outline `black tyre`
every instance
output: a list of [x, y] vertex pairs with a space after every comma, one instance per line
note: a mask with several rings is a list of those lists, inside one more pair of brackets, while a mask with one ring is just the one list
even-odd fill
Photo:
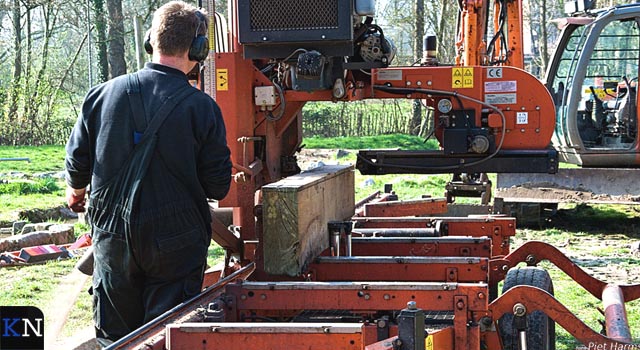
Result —
[[[555, 350], [555, 322], [540, 311], [535, 311], [527, 315], [527, 350]], [[523, 267], [509, 270], [505, 279], [502, 292], [504, 293], [513, 287], [521, 285], [527, 285], [536, 287], [544, 290], [553, 295], [554, 293], [552, 280], [546, 270], [536, 267]], [[503, 343], [503, 350], [520, 350], [520, 345], [518, 332], [513, 326], [513, 314], [506, 314], [500, 318], [498, 326]]]

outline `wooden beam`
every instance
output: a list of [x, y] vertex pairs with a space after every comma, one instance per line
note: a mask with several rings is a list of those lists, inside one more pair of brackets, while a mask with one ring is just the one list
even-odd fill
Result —
[[264, 269], [266, 273], [294, 276], [300, 275], [314, 258], [329, 247], [329, 234], [327, 226], [329, 221], [347, 219], [354, 215], [355, 199], [353, 166], [334, 165], [320, 167], [262, 187], [263, 203], [263, 225]]

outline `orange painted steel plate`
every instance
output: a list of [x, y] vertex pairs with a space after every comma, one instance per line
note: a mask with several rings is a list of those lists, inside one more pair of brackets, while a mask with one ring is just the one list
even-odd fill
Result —
[[349, 349], [358, 350], [363, 348], [363, 339], [362, 324], [358, 323], [264, 323], [184, 323], [186, 324], [168, 325], [167, 330], [167, 350], [218, 349], [303, 349], [308, 350], [319, 349]]
[[447, 209], [447, 204], [445, 199], [438, 198], [440, 199], [424, 199], [401, 201], [391, 201], [365, 204], [364, 215], [367, 216], [388, 217], [409, 216], [426, 215], [446, 213]]
[[434, 238], [430, 237], [420, 238], [400, 238], [378, 237], [373, 238], [363, 237], [352, 237], [352, 256], [359, 256], [458, 256], [491, 257], [491, 239], [484, 237], [475, 238], [461, 237], [440, 237]]

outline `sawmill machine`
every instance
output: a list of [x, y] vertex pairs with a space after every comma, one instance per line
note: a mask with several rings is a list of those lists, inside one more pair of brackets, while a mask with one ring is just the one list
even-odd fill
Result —
[[[627, 347], [632, 341], [623, 303], [640, 298], [640, 286], [611, 286], [590, 276], [553, 247], [541, 242], [530, 242], [511, 252], [510, 239], [515, 233], [515, 218], [485, 215], [461, 218], [432, 216], [447, 212], [446, 199], [426, 198], [401, 201], [390, 187], [355, 204], [354, 169], [351, 165], [326, 166], [301, 172], [295, 157], [302, 146], [302, 107], [309, 101], [349, 102], [376, 99], [420, 99], [434, 111], [440, 150], [359, 150], [355, 167], [361, 174], [515, 172], [555, 173], [558, 155], [549, 145], [556, 124], [554, 100], [542, 82], [518, 67], [523, 65], [520, 1], [496, 1], [493, 10], [503, 21], [496, 20], [493, 30], [503, 33], [494, 40], [486, 40], [489, 4], [482, 1], [462, 1], [457, 63], [450, 65], [438, 63], [431, 38], [422, 64], [409, 67], [392, 66], [395, 48], [383, 28], [374, 23], [374, 2], [361, 0], [229, 0], [229, 23], [215, 14], [216, 33], [209, 34], [213, 49], [205, 67], [203, 85], [222, 107], [233, 164], [233, 182], [228, 196], [214, 206], [213, 239], [226, 250], [224, 264], [201, 295], [178, 306], [110, 346], [109, 349], [380, 349], [445, 350], [554, 349], [556, 322], [586, 346]], [[605, 335], [591, 329], [554, 298], [550, 275], [535, 265], [548, 259], [605, 304]], [[214, 21], [214, 2], [204, 4]], [[498, 293], [498, 282], [504, 281], [503, 294]]]

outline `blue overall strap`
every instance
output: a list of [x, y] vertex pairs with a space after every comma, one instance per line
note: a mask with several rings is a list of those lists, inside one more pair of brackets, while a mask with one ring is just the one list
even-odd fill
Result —
[[140, 86], [139, 78], [137, 73], [133, 73], [128, 75], [127, 89], [127, 93], [134, 121], [135, 129], [133, 135], [134, 145], [138, 145], [147, 126], [146, 119], [147, 121], [146, 113], [144, 108]]

